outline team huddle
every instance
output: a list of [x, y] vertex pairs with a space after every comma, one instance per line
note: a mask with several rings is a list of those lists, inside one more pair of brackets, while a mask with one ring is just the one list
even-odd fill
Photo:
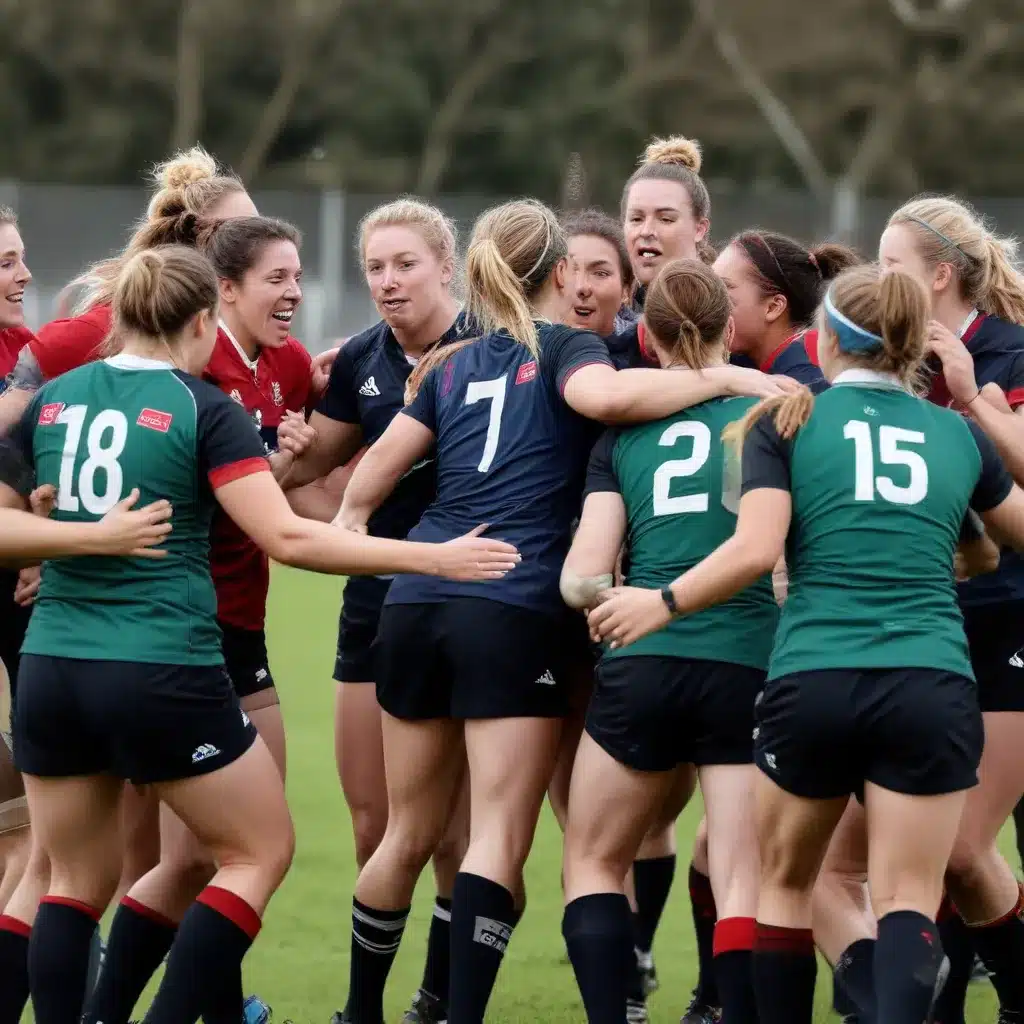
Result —
[[[620, 218], [513, 200], [479, 217], [462, 260], [453, 223], [429, 203], [406, 197], [373, 209], [359, 225], [358, 255], [381, 321], [314, 360], [290, 330], [302, 293], [301, 235], [288, 223], [260, 216], [242, 183], [197, 148], [157, 168], [154, 196], [125, 250], [70, 283], [67, 316], [29, 333], [20, 306], [30, 276], [14, 212], [0, 210], [0, 370], [0, 542], [5, 600], [0, 648], [11, 689], [10, 735], [0, 745], [0, 1024], [16, 1024], [30, 999], [37, 1024], [128, 1024], [145, 988], [165, 963], [146, 1024], [266, 1024], [270, 1008], [242, 988], [242, 963], [291, 864], [295, 840], [285, 796], [286, 734], [265, 639], [269, 560], [347, 578], [339, 623], [335, 736], [339, 778], [351, 811], [356, 866], [348, 995], [333, 1024], [384, 1024], [384, 992], [420, 875], [431, 860], [437, 888], [422, 980], [406, 1024], [482, 1024], [506, 949], [528, 904], [523, 873], [545, 798], [564, 832], [562, 931], [588, 1022], [641, 1024], [658, 981], [651, 948], [677, 865], [676, 822], [699, 784], [705, 809], [688, 868], [700, 977], [683, 1024], [810, 1024], [819, 951], [832, 966], [835, 1009], [859, 1024], [960, 1024], [976, 957], [990, 973], [1004, 1022], [1024, 1020], [1024, 893], [995, 840], [1024, 794], [1024, 634], [1024, 285], [1012, 248], [955, 198], [919, 197], [893, 212], [872, 262], [835, 243], [809, 248], [774, 232], [746, 230], [715, 251], [709, 243], [711, 204], [694, 141], [655, 140], [624, 187]], [[104, 948], [97, 923], [116, 906]]]

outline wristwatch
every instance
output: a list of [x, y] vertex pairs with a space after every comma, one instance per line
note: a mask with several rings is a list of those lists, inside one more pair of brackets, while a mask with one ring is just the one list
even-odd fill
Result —
[[678, 614], [678, 608], [672, 590], [670, 586], [664, 586], [660, 592], [661, 596], [671, 615], [674, 617]]

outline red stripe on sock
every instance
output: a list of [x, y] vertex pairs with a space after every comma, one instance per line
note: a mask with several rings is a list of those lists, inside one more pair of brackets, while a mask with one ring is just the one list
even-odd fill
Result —
[[0, 915], [0, 930], [16, 934], [25, 938], [29, 938], [31, 931], [31, 926], [23, 921], [8, 915]]
[[214, 886], [207, 886], [198, 897], [197, 901], [209, 907], [228, 919], [243, 931], [251, 940], [255, 940], [261, 928], [261, 919], [258, 913], [244, 900], [228, 890]]
[[45, 895], [40, 902], [43, 903], [64, 906], [74, 909], [88, 916], [98, 923], [102, 916], [102, 911], [84, 902], [69, 898], [50, 895]]
[[170, 930], [177, 930], [178, 924], [157, 911], [126, 895], [121, 902], [121, 906], [134, 913]]
[[813, 954], [815, 950], [812, 929], [795, 929], [772, 926], [756, 922], [756, 936], [754, 946], [757, 951], [776, 952], [788, 952], [804, 954]]
[[713, 942], [713, 955], [738, 951], [748, 951], [754, 948], [757, 932], [757, 924], [755, 918], [736, 917], [719, 920], [715, 927]]

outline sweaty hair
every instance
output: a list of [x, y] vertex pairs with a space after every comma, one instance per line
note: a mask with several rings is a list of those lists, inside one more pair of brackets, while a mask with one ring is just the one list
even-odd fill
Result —
[[[634, 184], [643, 180], [657, 180], [675, 182], [682, 185], [689, 197], [694, 220], [710, 219], [711, 209], [710, 195], [706, 185], [699, 173], [702, 165], [702, 151], [698, 141], [679, 136], [664, 139], [655, 138], [648, 144], [637, 168], [625, 184], [621, 200], [621, 218], [625, 219], [630, 191]], [[709, 242], [703, 240], [697, 243], [698, 256], [706, 263], [713, 263], [717, 254]]]
[[0, 226], [11, 225], [17, 227], [18, 223], [17, 215], [13, 209], [4, 205], [0, 205]]
[[778, 233], [749, 229], [735, 236], [729, 243], [742, 251], [753, 268], [763, 295], [781, 295], [786, 298], [789, 320], [794, 327], [807, 327], [812, 320], [828, 284], [843, 270], [861, 263], [862, 259], [854, 250], [838, 244], [825, 243], [808, 250], [794, 239]]
[[298, 249], [301, 245], [301, 234], [293, 225], [280, 220], [262, 217], [233, 218], [207, 225], [200, 231], [196, 240], [197, 247], [209, 260], [219, 278], [239, 283], [244, 276], [258, 261], [265, 247], [270, 244], [281, 241], [291, 242]]
[[132, 332], [169, 345], [168, 339], [180, 333], [192, 317], [203, 311], [216, 312], [218, 305], [218, 287], [216, 274], [208, 259], [193, 248], [178, 245], [153, 248], [135, 254], [126, 260], [114, 287], [112, 301], [115, 335], [125, 332]]
[[[929, 316], [929, 300], [923, 286], [912, 275], [896, 270], [882, 271], [875, 263], [850, 268], [839, 275], [829, 289], [828, 296], [836, 311], [862, 330], [881, 338], [881, 345], [874, 351], [844, 353], [844, 358], [852, 367], [896, 374], [908, 389], [914, 386], [925, 356], [926, 333]], [[813, 395], [809, 389], [802, 388], [795, 392], [763, 400], [749, 411], [745, 417], [727, 427], [723, 437], [740, 447], [748, 431], [762, 415], [772, 414], [780, 435], [789, 439], [808, 421], [813, 409]], [[818, 330], [822, 338], [833, 333], [823, 312], [819, 318]]]
[[61, 294], [61, 302], [72, 291], [80, 288], [84, 291], [72, 311], [76, 316], [97, 305], [111, 301], [116, 283], [123, 268], [138, 252], [164, 245], [194, 244], [199, 230], [198, 224], [220, 200], [229, 194], [245, 192], [245, 188], [240, 179], [232, 173], [219, 169], [215, 159], [197, 145], [156, 166], [151, 173], [156, 188], [149, 202], [145, 219], [138, 223], [122, 254], [95, 264], [68, 285]]
[[648, 288], [644, 308], [644, 321], [655, 340], [670, 356], [670, 365], [684, 365], [692, 369], [701, 369], [706, 366], [712, 349], [722, 343], [731, 311], [729, 296], [722, 280], [701, 261], [690, 259], [677, 259], [665, 265]]
[[618, 259], [623, 286], [628, 290], [632, 287], [634, 280], [633, 270], [621, 225], [601, 210], [588, 209], [570, 214], [562, 219], [562, 227], [567, 240], [577, 237], [587, 236], [600, 238], [607, 242], [615, 249]]
[[990, 230], [979, 215], [963, 202], [951, 197], [924, 197], [910, 200], [891, 215], [889, 225], [906, 225], [914, 234], [918, 252], [930, 266], [948, 262], [956, 272], [962, 297], [981, 310], [1016, 324], [1024, 324], [1024, 278], [1015, 265], [1018, 243], [1013, 237], [999, 237]]
[[537, 296], [557, 265], [567, 254], [566, 236], [554, 213], [539, 201], [524, 199], [506, 203], [488, 210], [476, 221], [467, 255], [468, 311], [484, 334], [504, 329], [536, 357], [539, 353], [538, 336], [531, 301]]
[[364, 216], [360, 222], [357, 234], [360, 261], [364, 264], [367, 244], [370, 236], [377, 229], [389, 227], [407, 227], [418, 232], [440, 263], [450, 261], [454, 268], [457, 258], [457, 229], [455, 223], [439, 209], [415, 197], [406, 196], [377, 207]]

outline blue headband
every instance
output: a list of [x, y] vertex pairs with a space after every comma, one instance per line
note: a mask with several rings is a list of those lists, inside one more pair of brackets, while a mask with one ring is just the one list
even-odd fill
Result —
[[883, 345], [883, 339], [856, 324], [837, 310], [831, 299], [830, 293], [825, 294], [823, 305], [828, 326], [836, 335], [839, 349], [847, 353], [868, 353], [878, 351]]

